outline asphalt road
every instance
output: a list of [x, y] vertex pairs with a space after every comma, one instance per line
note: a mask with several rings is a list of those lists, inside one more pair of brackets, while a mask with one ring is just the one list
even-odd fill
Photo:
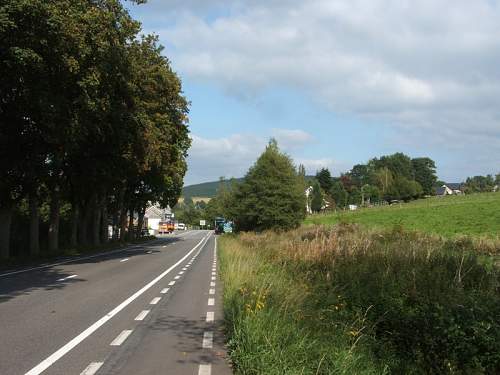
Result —
[[62, 374], [129, 374], [230, 375], [231, 371], [225, 356], [221, 326], [222, 312], [221, 300], [222, 294], [218, 273], [215, 237], [208, 231], [189, 231], [168, 236], [144, 245], [137, 245], [110, 253], [18, 272], [0, 274], [0, 374]]

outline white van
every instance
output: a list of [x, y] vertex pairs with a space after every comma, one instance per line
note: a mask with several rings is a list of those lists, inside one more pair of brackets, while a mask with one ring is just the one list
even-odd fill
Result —
[[183, 223], [178, 223], [177, 225], [177, 229], [180, 230], [186, 230], [187, 228], [185, 224]]

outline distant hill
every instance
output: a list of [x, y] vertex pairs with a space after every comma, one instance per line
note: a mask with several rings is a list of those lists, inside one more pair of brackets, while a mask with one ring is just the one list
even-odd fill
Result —
[[[208, 182], [186, 186], [183, 188], [182, 197], [200, 197], [213, 198], [216, 196], [220, 181], [211, 181], [213, 182]], [[242, 182], [243, 178], [239, 178], [234, 180], [238, 182]], [[314, 176], [307, 176], [306, 179], [310, 180], [314, 178]], [[226, 180], [226, 185], [229, 186], [230, 184], [230, 180]]]

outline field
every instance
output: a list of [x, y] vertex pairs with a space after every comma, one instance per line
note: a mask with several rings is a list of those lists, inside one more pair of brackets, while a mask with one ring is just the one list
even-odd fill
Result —
[[452, 238], [404, 230], [400, 227], [388, 229], [366, 228], [353, 224], [342, 223], [334, 226], [306, 226], [287, 233], [268, 232], [257, 234], [226, 235], [220, 238], [221, 275], [224, 286], [224, 309], [229, 350], [236, 374], [254, 375], [311, 374], [500, 374], [500, 298], [500, 273], [492, 258], [483, 254], [500, 254], [500, 242], [494, 239]]
[[364, 226], [372, 227], [389, 228], [397, 226], [407, 229], [439, 234], [448, 237], [453, 237], [457, 235], [483, 236], [493, 238], [500, 238], [500, 193], [484, 193], [467, 196], [434, 197], [409, 203], [405, 203], [388, 206], [377, 207], [337, 213], [313, 215], [306, 219], [306, 224], [333, 224], [341, 222], [358, 223]]

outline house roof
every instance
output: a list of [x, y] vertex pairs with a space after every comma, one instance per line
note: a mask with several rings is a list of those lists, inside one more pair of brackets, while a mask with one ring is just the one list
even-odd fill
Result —
[[159, 205], [155, 204], [147, 208], [144, 216], [150, 219], [159, 219], [163, 220], [164, 219], [166, 214], [170, 214], [172, 213], [170, 208], [168, 206], [166, 209], [162, 209]]
[[445, 193], [445, 188], [443, 187], [437, 187], [436, 190], [436, 195], [444, 195]]
[[462, 183], [446, 183], [445, 185], [452, 190], [461, 190], [462, 186]]

